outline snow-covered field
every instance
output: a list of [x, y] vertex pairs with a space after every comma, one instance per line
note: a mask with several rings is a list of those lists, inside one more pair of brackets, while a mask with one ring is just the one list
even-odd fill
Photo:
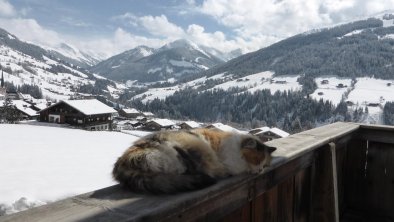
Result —
[[9, 213], [26, 209], [26, 205], [39, 205], [54, 201], [71, 196], [95, 190], [115, 184], [111, 177], [112, 166], [116, 160], [138, 137], [118, 132], [92, 131], [56, 127], [31, 125], [19, 124], [0, 124], [0, 152], [0, 210]]
[[[315, 92], [310, 95], [312, 99], [313, 98], [317, 100], [323, 99], [324, 100], [329, 100], [335, 105], [339, 104], [343, 96], [347, 91], [351, 89], [351, 79], [349, 78], [327, 77], [320, 77], [315, 79], [318, 88]], [[336, 87], [340, 84], [342, 84], [346, 87], [342, 88], [340, 88]], [[328, 83], [326, 84], [322, 84], [323, 79], [328, 81]], [[320, 93], [321, 95], [318, 94]]]
[[[361, 122], [375, 124], [383, 124], [382, 114], [384, 105], [388, 101], [394, 101], [394, 80], [386, 80], [371, 78], [370, 77], [356, 78], [356, 82], [352, 88], [350, 78], [327, 77], [320, 77], [315, 79], [318, 89], [310, 96], [317, 100], [321, 99], [330, 101], [335, 105], [339, 104], [342, 98], [349, 102], [351, 102], [355, 105], [347, 106], [350, 111], [361, 108], [364, 110], [368, 106], [368, 114]], [[343, 84], [344, 88], [338, 88], [337, 84]], [[322, 80], [326, 80], [329, 82], [322, 85]], [[369, 104], [376, 104], [379, 106], [372, 106]]]
[[[380, 103], [383, 105], [388, 101], [394, 101], [394, 80], [386, 80], [370, 78], [357, 78], [357, 82], [354, 90], [349, 93], [348, 99], [354, 103], [362, 104], [364, 105], [370, 103]], [[390, 82], [390, 86], [386, 85]]]

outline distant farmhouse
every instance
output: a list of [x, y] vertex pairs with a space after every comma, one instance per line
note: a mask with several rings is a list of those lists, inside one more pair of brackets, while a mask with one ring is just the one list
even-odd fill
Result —
[[211, 129], [215, 129], [227, 132], [231, 132], [246, 133], [246, 132], [241, 131], [228, 125], [220, 123], [214, 123], [212, 124], [211, 124], [205, 127], [206, 128]]
[[158, 131], [168, 129], [173, 129], [176, 125], [173, 121], [166, 119], [154, 119], [145, 123], [145, 129], [151, 131]]
[[180, 124], [179, 125], [180, 128], [183, 129], [192, 129], [201, 127], [201, 124], [198, 123], [194, 121], [186, 121]]
[[61, 124], [66, 123], [75, 126], [81, 127], [88, 130], [107, 130], [111, 129], [113, 120], [112, 115], [117, 112], [117, 111], [101, 102], [95, 99], [91, 99], [87, 100], [64, 100], [50, 106], [40, 111], [40, 121], [47, 122], [59, 123]]
[[147, 118], [153, 118], [154, 116], [154, 114], [150, 112], [143, 112], [142, 115]]
[[274, 139], [283, 138], [289, 136], [290, 134], [284, 131], [277, 128], [261, 127], [262, 128], [258, 128], [250, 130], [249, 133], [256, 136], [260, 138], [260, 140], [264, 142], [269, 141]]
[[123, 108], [118, 111], [120, 116], [127, 118], [137, 118], [137, 117], [142, 115], [142, 113], [136, 109], [132, 108]]
[[[12, 106], [15, 111], [16, 109], [16, 115], [18, 120], [37, 120], [39, 116], [34, 106], [24, 101], [20, 100], [12, 100], [11, 106]], [[4, 100], [0, 100], [0, 111], [1, 113], [4, 108]]]

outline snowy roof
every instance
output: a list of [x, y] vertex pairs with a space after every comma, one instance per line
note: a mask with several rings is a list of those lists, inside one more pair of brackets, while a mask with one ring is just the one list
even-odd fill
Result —
[[72, 107], [76, 109], [86, 115], [104, 114], [109, 113], [116, 113], [117, 111], [101, 102], [96, 99], [89, 99], [85, 100], [64, 100], [57, 103], [47, 108], [45, 109], [47, 109], [63, 102]]
[[227, 132], [234, 132], [245, 133], [237, 129], [227, 125], [220, 123], [215, 123], [208, 126], [209, 127], [213, 127], [220, 130]]
[[286, 137], [290, 135], [290, 134], [282, 130], [275, 127], [271, 128], [266, 127], [270, 130], [261, 131], [255, 134], [255, 135], [262, 134], [268, 132], [274, 133], [275, 134], [283, 138], [284, 137]]
[[131, 108], [124, 108], [126, 109], [122, 109], [125, 113], [130, 114], [139, 114], [140, 113], [137, 109]]
[[150, 122], [154, 122], [160, 125], [161, 126], [171, 126], [176, 124], [172, 121], [167, 119], [153, 119], [155, 120], [151, 120]]
[[39, 103], [35, 105], [33, 105], [41, 110], [47, 108], [47, 104], [45, 103]]
[[21, 92], [20, 96], [24, 99], [30, 100], [35, 99], [29, 94], [22, 94]]
[[183, 123], [186, 124], [192, 128], [197, 128], [201, 126], [202, 125], [194, 121], [187, 121]]
[[276, 134], [277, 135], [281, 136], [282, 137], [286, 137], [290, 135], [290, 134], [282, 130], [275, 127], [270, 129], [271, 132]]
[[249, 130], [250, 133], [255, 134], [262, 133], [266, 132], [270, 130], [270, 128], [266, 126], [258, 128], [256, 128]]
[[[30, 116], [37, 116], [39, 115], [35, 110], [31, 109], [31, 105], [28, 103], [22, 100], [12, 100], [12, 104], [16, 106], [17, 109]], [[4, 101], [1, 101], [0, 99], [0, 107], [3, 107]]]
[[154, 116], [154, 114], [150, 112], [143, 112], [143, 115], [146, 116]]

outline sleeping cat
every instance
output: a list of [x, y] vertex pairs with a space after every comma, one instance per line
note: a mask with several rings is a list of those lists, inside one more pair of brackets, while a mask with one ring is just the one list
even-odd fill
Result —
[[219, 179], [243, 173], [257, 173], [270, 164], [271, 158], [271, 154], [276, 148], [266, 146], [257, 138], [251, 135], [247, 134], [232, 133], [209, 129], [198, 129], [187, 131], [166, 131], [151, 134], [138, 140], [118, 158], [113, 170], [113, 178], [132, 191], [140, 192], [161, 193], [174, 193], [199, 189], [206, 187], [213, 184]]

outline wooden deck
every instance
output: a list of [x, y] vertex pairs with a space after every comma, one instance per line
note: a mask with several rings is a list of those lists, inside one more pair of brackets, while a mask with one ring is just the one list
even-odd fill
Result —
[[274, 159], [271, 167], [265, 172], [258, 175], [233, 177], [203, 190], [175, 195], [150, 196], [136, 194], [123, 190], [118, 186], [110, 187], [74, 197], [11, 215], [0, 217], [0, 222], [9, 221], [197, 221], [235, 221], [302, 222], [311, 221], [328, 222], [339, 221], [343, 222], [364, 221], [394, 221], [394, 127], [361, 125], [353, 123], [335, 123], [267, 143], [278, 148], [274, 153]]

